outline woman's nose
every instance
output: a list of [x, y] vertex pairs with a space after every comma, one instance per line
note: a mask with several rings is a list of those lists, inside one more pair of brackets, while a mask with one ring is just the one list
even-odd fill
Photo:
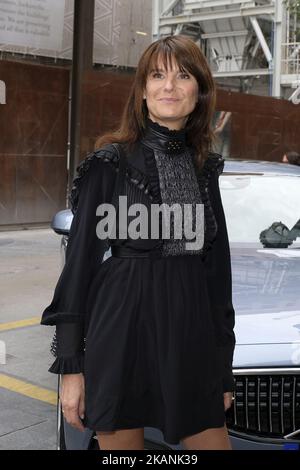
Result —
[[164, 89], [167, 90], [172, 90], [174, 87], [174, 79], [172, 78], [167, 78], [164, 84]]

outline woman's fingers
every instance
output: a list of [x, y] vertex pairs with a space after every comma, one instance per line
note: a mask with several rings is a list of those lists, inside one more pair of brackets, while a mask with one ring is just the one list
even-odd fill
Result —
[[63, 409], [63, 414], [68, 424], [72, 425], [72, 426], [81, 431], [84, 431], [84, 427], [80, 419], [78, 410], [79, 411], [77, 406], [71, 406], [65, 405]]
[[79, 416], [82, 420], [83, 418], [84, 420], [85, 408], [84, 396], [81, 396], [79, 404]]
[[231, 407], [233, 399], [233, 393], [231, 392], [228, 392], [224, 393], [224, 407], [225, 411]]
[[67, 374], [63, 376], [61, 391], [61, 401], [64, 418], [66, 419], [67, 423], [80, 430], [80, 431], [84, 431], [84, 427], [81, 421], [84, 415], [84, 399], [85, 395], [84, 384], [84, 379], [82, 374]]

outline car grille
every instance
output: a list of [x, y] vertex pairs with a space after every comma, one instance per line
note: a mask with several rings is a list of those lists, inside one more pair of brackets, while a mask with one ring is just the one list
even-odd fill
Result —
[[[227, 425], [229, 429], [258, 436], [272, 438], [281, 438], [300, 429], [300, 374], [284, 374], [280, 375], [273, 373], [274, 374], [256, 375], [251, 374], [247, 375], [235, 375], [235, 399], [231, 408], [227, 411], [226, 416]], [[300, 432], [289, 438], [300, 439]]]

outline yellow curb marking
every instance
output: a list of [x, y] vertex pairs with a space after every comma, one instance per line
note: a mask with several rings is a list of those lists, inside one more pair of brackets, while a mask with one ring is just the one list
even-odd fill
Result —
[[4, 331], [13, 329], [20, 328], [26, 326], [30, 326], [40, 324], [40, 317], [32, 317], [32, 318], [16, 321], [9, 322], [0, 324], [0, 331]]
[[[52, 405], [57, 405], [57, 393], [51, 390], [40, 387], [12, 377], [8, 376], [4, 374], [0, 374], [0, 387], [26, 396], [35, 399], [48, 403]], [[0, 324], [0, 331], [5, 331], [23, 327], [27, 326], [31, 326], [40, 324], [40, 317], [32, 317], [32, 318], [16, 321], [4, 323]]]
[[51, 390], [40, 387], [12, 377], [8, 376], [4, 374], [0, 374], [0, 387], [26, 396], [35, 399], [45, 402], [52, 405], [57, 405], [57, 393]]

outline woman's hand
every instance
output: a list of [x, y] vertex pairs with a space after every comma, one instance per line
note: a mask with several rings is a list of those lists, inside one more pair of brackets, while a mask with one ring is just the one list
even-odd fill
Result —
[[84, 377], [82, 373], [78, 373], [74, 374], [66, 374], [62, 375], [61, 380], [62, 380], [61, 385], [60, 397], [62, 406], [63, 413], [65, 418], [68, 423], [79, 430], [84, 431], [84, 427], [80, 419], [83, 419], [85, 410], [84, 404], [85, 390], [84, 381]]
[[234, 399], [233, 394], [232, 392], [226, 392], [222, 395], [224, 396], [224, 407], [225, 411], [230, 408]]

